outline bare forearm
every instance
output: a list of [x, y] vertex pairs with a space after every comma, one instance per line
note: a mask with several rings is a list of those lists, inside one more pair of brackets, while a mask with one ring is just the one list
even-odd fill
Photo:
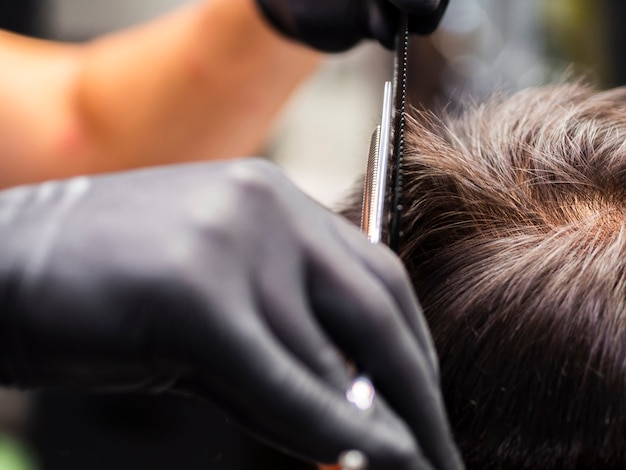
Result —
[[[99, 39], [80, 47], [66, 46], [40, 56], [57, 58], [66, 57], [62, 85], [49, 91], [63, 96], [51, 102], [48, 113], [55, 116], [56, 125], [40, 119], [50, 136], [48, 141], [22, 159], [20, 174], [1, 182], [3, 186], [82, 173], [109, 171], [149, 165], [203, 159], [227, 158], [258, 152], [272, 119], [293, 90], [315, 67], [319, 59], [318, 54], [291, 43], [278, 36], [265, 25], [256, 11], [253, 0], [206, 0], [142, 26]], [[32, 129], [31, 138], [37, 138], [38, 129]], [[4, 124], [0, 112], [0, 134]]]
[[173, 159], [200, 159], [239, 156], [258, 151], [272, 118], [291, 92], [313, 69], [317, 61], [317, 54], [287, 42], [270, 31], [256, 13], [252, 0], [210, 0], [135, 30], [99, 41], [90, 46], [77, 94], [80, 111], [99, 145], [117, 160], [94, 159], [94, 171], [107, 170], [113, 165], [140, 165], [169, 162]]

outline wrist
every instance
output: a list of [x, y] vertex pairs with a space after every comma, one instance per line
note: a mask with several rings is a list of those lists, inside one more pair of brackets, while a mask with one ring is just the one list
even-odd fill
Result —
[[[294, 41], [279, 33], [270, 23], [256, 0], [208, 0], [203, 3], [202, 29], [210, 35], [205, 46], [211, 49], [219, 48], [224, 56], [239, 62], [246, 58], [249, 62], [261, 63], [266, 61], [277, 62], [280, 57], [289, 57], [299, 62], [310, 62], [321, 55], [301, 44]], [[214, 41], [217, 36], [220, 41]]]

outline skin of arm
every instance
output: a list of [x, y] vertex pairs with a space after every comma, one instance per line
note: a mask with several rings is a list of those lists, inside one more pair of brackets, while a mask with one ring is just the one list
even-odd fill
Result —
[[151, 22], [80, 45], [63, 44], [31, 39], [0, 31], [0, 137], [0, 188], [81, 174], [98, 173], [186, 161], [218, 159], [249, 155], [259, 151], [273, 119], [292, 92], [316, 67], [320, 60], [319, 54], [282, 38], [271, 30], [261, 17], [253, 0], [206, 0], [181, 9]]

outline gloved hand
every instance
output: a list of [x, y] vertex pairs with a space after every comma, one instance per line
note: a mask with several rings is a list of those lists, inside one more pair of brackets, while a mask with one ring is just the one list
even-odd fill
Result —
[[[356, 229], [334, 214], [328, 213], [295, 188], [275, 167], [257, 159], [231, 163], [186, 165], [19, 188], [0, 193], [0, 382], [22, 387], [59, 386], [106, 390], [135, 390], [191, 393], [214, 401], [243, 426], [270, 443], [313, 461], [334, 462], [341, 451], [357, 448], [369, 455], [373, 469], [461, 468], [448, 429], [438, 385], [437, 365], [429, 334], [401, 264], [386, 248], [371, 246]], [[351, 381], [339, 349], [372, 378], [380, 392], [370, 412], [360, 411], [345, 399]]]
[[393, 48], [395, 35], [398, 31], [398, 21], [401, 14], [409, 15], [410, 31], [420, 34], [430, 34], [436, 29], [447, 7], [448, 0], [256, 0], [265, 17], [277, 30], [289, 37], [308, 44], [313, 47], [324, 51], [335, 52], [348, 49], [361, 40], [367, 38], [376, 39], [386, 47]]

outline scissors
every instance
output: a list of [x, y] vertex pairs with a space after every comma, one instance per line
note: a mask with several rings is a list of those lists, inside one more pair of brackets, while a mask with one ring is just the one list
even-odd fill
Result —
[[[361, 229], [373, 244], [384, 243], [397, 253], [400, 236], [401, 217], [402, 167], [404, 152], [404, 138], [409, 38], [408, 17], [402, 18], [397, 39], [393, 81], [387, 81], [384, 86], [382, 115], [381, 122], [372, 135], [364, 185], [361, 224]], [[373, 385], [366, 376], [361, 375], [356, 378], [347, 393], [347, 399], [360, 409], [365, 411], [373, 405], [375, 390]], [[360, 451], [351, 451], [344, 454], [340, 460], [341, 470], [367, 470], [367, 460]]]
[[408, 19], [405, 15], [402, 19], [397, 39], [393, 83], [389, 81], [385, 83], [381, 122], [372, 135], [363, 194], [361, 228], [372, 244], [384, 243], [397, 253], [401, 235], [400, 226], [401, 218], [402, 168], [404, 153], [404, 138], [407, 80], [409, 35]]

